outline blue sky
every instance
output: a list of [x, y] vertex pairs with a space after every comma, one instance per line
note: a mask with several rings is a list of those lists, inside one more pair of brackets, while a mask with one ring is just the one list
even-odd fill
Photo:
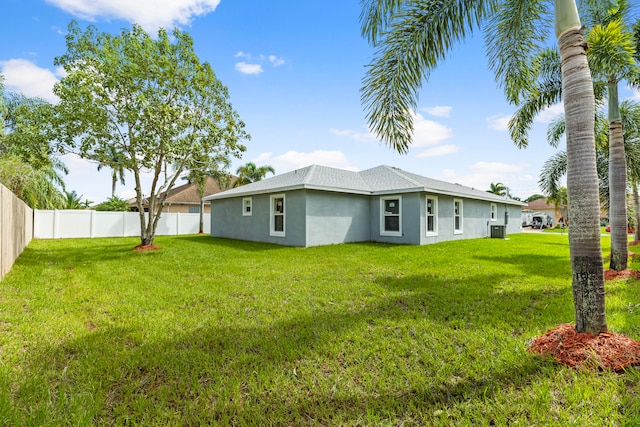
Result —
[[[416, 114], [414, 143], [408, 154], [399, 155], [369, 133], [358, 90], [374, 50], [360, 37], [360, 0], [330, 0], [322, 2], [286, 0], [268, 2], [259, 0], [1, 0], [0, 29], [0, 69], [8, 88], [57, 102], [50, 89], [61, 74], [53, 65], [54, 58], [66, 51], [64, 35], [69, 22], [75, 18], [83, 28], [92, 23], [105, 32], [118, 32], [136, 22], [153, 34], [159, 26], [170, 28], [177, 26], [193, 37], [195, 50], [200, 59], [210, 63], [221, 81], [228, 87], [232, 104], [245, 122], [252, 137], [243, 158], [233, 160], [232, 171], [249, 160], [261, 165], [272, 165], [278, 174], [313, 164], [359, 170], [386, 164], [426, 176], [487, 190], [491, 182], [502, 182], [517, 196], [524, 198], [539, 191], [537, 183], [542, 164], [556, 151], [545, 140], [546, 125], [562, 108], [557, 106], [539, 117], [532, 132], [529, 149], [517, 149], [509, 138], [505, 125], [515, 109], [506, 103], [488, 68], [480, 35], [455, 48], [424, 85]], [[62, 158], [71, 170], [65, 181], [68, 188], [96, 203], [110, 197], [111, 185], [109, 170], [98, 171], [95, 164], [67, 155]], [[117, 194], [126, 198], [134, 196], [133, 179], [129, 177], [125, 186], [118, 185]], [[622, 97], [638, 96], [623, 88]]]

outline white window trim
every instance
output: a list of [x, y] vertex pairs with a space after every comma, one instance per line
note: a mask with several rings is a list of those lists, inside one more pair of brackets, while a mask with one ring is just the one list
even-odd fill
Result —
[[490, 212], [491, 217], [490, 218], [491, 222], [496, 222], [497, 220], [497, 204], [495, 203], [491, 203]]
[[[425, 226], [426, 236], [438, 236], [438, 196], [426, 196], [425, 201]], [[429, 232], [428, 227], [428, 220], [429, 214], [427, 208], [429, 199], [432, 199], [434, 202], [434, 211], [433, 215], [434, 219], [434, 230]]]
[[[270, 196], [270, 236], [279, 237], [285, 237], [286, 233], [286, 201], [285, 194], [276, 194]], [[283, 204], [284, 210], [282, 215], [283, 219], [283, 231], [275, 231], [275, 225], [274, 216], [275, 218], [274, 200], [279, 198], [283, 198]]]
[[[395, 196], [385, 196], [380, 198], [380, 236], [402, 236], [402, 196], [397, 195]], [[399, 206], [398, 214], [399, 220], [399, 231], [385, 231], [385, 211], [384, 209], [386, 200], [398, 200]]]
[[[462, 199], [454, 199], [453, 202], [454, 202], [453, 211], [453, 234], [463, 234], [463, 220], [464, 216], [463, 201]], [[455, 221], [456, 217], [455, 210], [455, 204], [459, 202], [459, 215], [460, 219], [459, 224], [460, 222], [460, 228], [458, 229], [455, 228]]]
[[[242, 215], [245, 216], [252, 216], [252, 197], [246, 197], [242, 199]], [[249, 212], [246, 211], [246, 205], [244, 204], [248, 201], [249, 203]]]

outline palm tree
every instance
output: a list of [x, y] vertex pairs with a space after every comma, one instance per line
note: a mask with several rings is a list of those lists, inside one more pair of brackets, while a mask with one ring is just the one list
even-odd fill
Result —
[[556, 210], [560, 212], [561, 219], [564, 224], [567, 224], [568, 218], [568, 214], [567, 210], [568, 202], [567, 191], [566, 187], [560, 187], [555, 193], [550, 195], [547, 199], [547, 203], [553, 203]]
[[501, 196], [504, 196], [508, 194], [508, 188], [502, 183], [501, 182], [495, 183], [491, 182], [493, 183], [490, 183], [490, 189], [486, 192], [493, 194]]
[[196, 184], [196, 188], [200, 199], [199, 220], [199, 234], [204, 233], [204, 203], [203, 198], [205, 195], [207, 182], [209, 178], [217, 179], [220, 189], [227, 189], [231, 180], [230, 174], [226, 172], [230, 164], [230, 159], [224, 155], [216, 156], [203, 155], [199, 156], [193, 156], [185, 166], [187, 169], [187, 175], [182, 178], [191, 184]]
[[52, 165], [36, 168], [15, 155], [0, 156], [0, 182], [33, 209], [60, 209], [65, 207], [64, 183], [60, 173], [68, 173], [66, 166], [57, 159], [53, 159]]
[[[626, 174], [629, 178], [632, 188], [636, 188], [640, 179], [640, 103], [630, 100], [625, 100], [620, 105], [622, 124], [626, 170]], [[598, 110], [596, 117], [596, 160], [599, 179], [600, 195], [600, 201], [603, 206], [611, 209], [609, 178], [610, 174], [609, 121], [602, 110]], [[565, 151], [559, 151], [546, 161], [540, 174], [539, 185], [548, 196], [552, 197], [560, 189], [560, 180], [566, 173], [567, 163]], [[547, 134], [551, 145], [556, 146], [564, 133], [564, 117], [560, 116], [550, 124]], [[639, 211], [636, 207], [635, 211], [637, 216]], [[634, 191], [634, 201], [637, 199]], [[640, 223], [637, 217], [635, 223]], [[625, 205], [626, 203], [626, 189], [625, 191]]]
[[268, 165], [257, 167], [255, 163], [249, 162], [244, 165], [239, 167], [237, 171], [238, 178], [233, 186], [236, 187], [259, 181], [266, 177], [267, 173], [275, 174], [275, 170], [272, 166]]
[[412, 115], [417, 105], [417, 97], [423, 81], [445, 56], [455, 43], [486, 22], [486, 42], [490, 65], [511, 103], [518, 104], [529, 88], [537, 69], [531, 62], [549, 35], [547, 22], [555, 9], [556, 34], [560, 49], [567, 138], [569, 213], [573, 225], [569, 232], [577, 332], [601, 333], [607, 330], [604, 306], [604, 277], [600, 237], [594, 127], [595, 101], [591, 75], [585, 52], [586, 48], [575, 0], [555, 0], [555, 7], [548, 1], [478, 0], [433, 1], [429, 0], [363, 0], [362, 32], [377, 49], [363, 81], [362, 98], [370, 128], [386, 143], [401, 153], [408, 151], [413, 131]]
[[65, 197], [66, 197], [64, 209], [82, 209], [86, 207], [84, 202], [82, 200], [82, 195], [78, 195], [76, 191], [72, 190], [73, 191], [65, 191]]
[[99, 162], [97, 168], [98, 172], [104, 167], [108, 167], [112, 169], [111, 177], [112, 179], [111, 198], [115, 196], [117, 182], [120, 181], [121, 185], [125, 185], [125, 176], [124, 176], [126, 168], [125, 166], [126, 156], [114, 146], [110, 144], [105, 151], [94, 154], [93, 158]]
[[[609, 186], [607, 191], [610, 195], [611, 245], [610, 265], [613, 270], [626, 270], [628, 256], [626, 191], [627, 171], [625, 160], [622, 124], [619, 110], [618, 93], [618, 84], [623, 79], [637, 81], [638, 73], [634, 56], [636, 43], [633, 32], [622, 23], [630, 13], [630, 7], [626, 0], [618, 0], [615, 5], [601, 2], [585, 2], [585, 13], [590, 29], [587, 39], [590, 48], [587, 52], [590, 66], [594, 73], [596, 98], [600, 104], [607, 96], [609, 108], [608, 126], [609, 138]], [[544, 70], [536, 87], [531, 88], [528, 98], [519, 109], [510, 124], [512, 136], [519, 146], [524, 146], [527, 142], [527, 135], [536, 114], [543, 108], [561, 100], [562, 91], [560, 73], [560, 64], [556, 52], [548, 50], [538, 58], [540, 69]]]

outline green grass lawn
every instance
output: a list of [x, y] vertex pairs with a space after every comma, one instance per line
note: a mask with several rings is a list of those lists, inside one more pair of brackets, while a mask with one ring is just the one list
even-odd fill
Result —
[[[411, 425], [474, 426], [482, 425], [565, 426], [640, 425], [640, 369], [633, 368], [624, 373], [572, 371], [526, 351], [531, 339], [560, 324], [574, 321], [567, 235], [519, 234], [506, 239], [478, 239], [418, 247], [375, 244], [350, 244], [302, 249], [218, 239], [203, 236], [157, 237], [158, 252], [134, 252], [138, 239], [100, 239], [33, 241], [0, 284], [0, 425], [178, 425], [284, 425], [372, 426]], [[610, 330], [640, 339], [640, 281], [630, 279], [607, 282], [607, 313]]]

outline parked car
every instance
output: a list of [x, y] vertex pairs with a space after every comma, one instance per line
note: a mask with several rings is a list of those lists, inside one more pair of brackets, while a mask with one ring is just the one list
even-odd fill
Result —
[[553, 225], [553, 219], [548, 215], [545, 214], [541, 215], [534, 215], [532, 218], [531, 223], [531, 227], [534, 228], [542, 229], [550, 227], [554, 226]]

